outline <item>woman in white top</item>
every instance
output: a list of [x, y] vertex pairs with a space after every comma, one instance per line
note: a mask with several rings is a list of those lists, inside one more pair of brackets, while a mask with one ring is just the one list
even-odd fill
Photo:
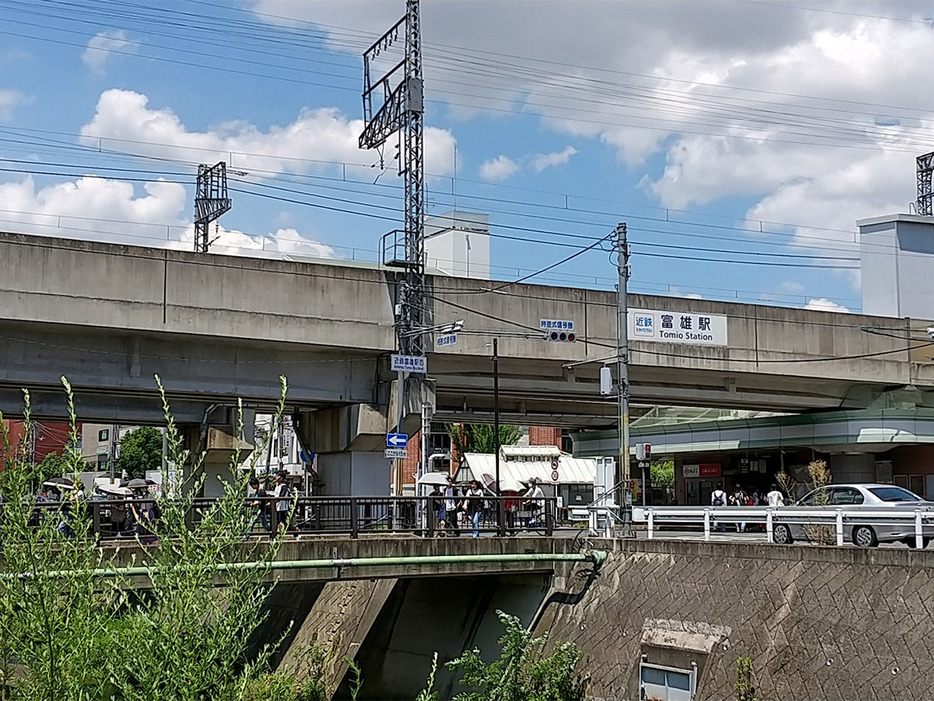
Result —
[[479, 523], [480, 517], [483, 511], [483, 500], [484, 494], [479, 485], [478, 480], [472, 480], [466, 493], [466, 501], [465, 509], [471, 521], [473, 530], [473, 537], [479, 537]]

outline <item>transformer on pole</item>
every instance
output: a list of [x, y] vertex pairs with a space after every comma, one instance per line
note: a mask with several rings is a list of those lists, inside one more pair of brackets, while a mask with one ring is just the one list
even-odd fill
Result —
[[208, 228], [211, 222], [216, 220], [223, 214], [232, 208], [231, 201], [228, 196], [226, 170], [226, 163], [222, 161], [212, 166], [204, 164], [199, 165], [196, 190], [194, 228], [195, 226], [194, 247], [195, 252], [207, 253], [210, 245]]
[[917, 199], [916, 206], [918, 215], [930, 216], [934, 215], [934, 207], [932, 207], [932, 197], [934, 197], [934, 193], [932, 193], [932, 173], [934, 173], [934, 151], [917, 157], [916, 161], [917, 167]]
[[[399, 172], [404, 178], [405, 199], [404, 210], [404, 232], [393, 231], [383, 237], [384, 264], [404, 267], [405, 274], [399, 293], [396, 314], [396, 326], [400, 353], [407, 355], [423, 355], [425, 348], [423, 329], [427, 326], [425, 310], [424, 243], [423, 239], [424, 221], [423, 84], [419, 10], [419, 0], [406, 0], [406, 14], [364, 53], [364, 80], [363, 103], [365, 127], [359, 139], [360, 149], [380, 148], [393, 133], [399, 133]], [[399, 35], [404, 28], [404, 57], [376, 79], [372, 74], [375, 59], [398, 43]], [[402, 237], [400, 254], [399, 233]]]

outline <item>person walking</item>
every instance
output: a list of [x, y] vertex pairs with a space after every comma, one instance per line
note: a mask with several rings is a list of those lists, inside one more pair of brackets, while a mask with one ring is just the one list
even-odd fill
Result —
[[266, 511], [268, 503], [264, 498], [268, 496], [266, 492], [261, 486], [257, 477], [251, 477], [249, 481], [247, 502], [247, 506], [252, 509], [253, 513], [247, 529], [247, 536], [251, 535], [257, 519], [267, 533], [271, 530]]
[[544, 493], [536, 476], [529, 479], [529, 487], [525, 495], [524, 508], [531, 513], [527, 526], [531, 527], [533, 523], [540, 520], [544, 524], [545, 520], [545, 516], [543, 512], [544, 502]]
[[146, 487], [133, 488], [132, 500], [128, 502], [130, 514], [139, 541], [144, 544], [153, 544], [157, 540], [155, 528], [156, 522], [161, 515], [159, 508], [153, 496]]
[[435, 485], [428, 497], [429, 510], [431, 521], [429, 532], [433, 535], [443, 537], [445, 525], [445, 501], [443, 497], [443, 492], [439, 486]]
[[773, 483], [771, 486], [771, 491], [766, 495], [767, 505], [773, 508], [781, 507], [785, 505], [785, 499], [777, 484]]
[[483, 510], [483, 498], [484, 494], [477, 480], [472, 480], [466, 493], [466, 506], [465, 510], [470, 520], [472, 527], [472, 533], [473, 537], [479, 537], [479, 523]]
[[[737, 484], [734, 492], [730, 499], [730, 505], [735, 506], [747, 506], [747, 495], [740, 485]], [[737, 533], [745, 532], [745, 522], [741, 522], [737, 524]]]
[[460, 531], [458, 515], [459, 506], [458, 501], [460, 494], [455, 484], [453, 477], [450, 475], [447, 479], [447, 485], [444, 491], [444, 519], [447, 529], [452, 531], [454, 536], [460, 536]]
[[284, 470], [279, 470], [275, 477], [276, 485], [273, 496], [278, 498], [275, 509], [277, 518], [278, 530], [285, 531], [289, 531], [292, 500], [292, 490], [287, 481], [288, 473]]
[[[722, 507], [727, 505], [728, 499], [723, 487], [722, 483], [718, 483], [711, 494], [711, 506], [716, 507]], [[714, 524], [718, 531], [725, 532], [725, 524], [714, 521]]]

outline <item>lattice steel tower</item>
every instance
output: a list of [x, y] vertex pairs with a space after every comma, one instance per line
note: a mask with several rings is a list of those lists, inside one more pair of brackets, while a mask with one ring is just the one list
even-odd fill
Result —
[[228, 197], [226, 170], [226, 163], [222, 161], [212, 166], [204, 164], [199, 165], [196, 190], [194, 228], [195, 226], [194, 248], [195, 252], [207, 253], [210, 245], [209, 236], [209, 225], [224, 213], [231, 209], [231, 201]]
[[932, 174], [934, 172], [934, 152], [916, 157], [917, 167], [917, 214], [922, 215], [930, 216], [934, 215], [934, 207], [932, 207]]
[[[406, 0], [406, 14], [364, 53], [364, 80], [363, 103], [365, 127], [359, 139], [360, 149], [380, 148], [393, 133], [399, 133], [399, 173], [404, 177], [405, 203], [403, 241], [403, 257], [398, 257], [400, 231], [391, 232], [383, 237], [383, 256], [385, 264], [405, 267], [404, 281], [399, 294], [396, 321], [400, 352], [407, 355], [422, 355], [425, 349], [422, 329], [426, 329], [424, 254], [424, 184], [423, 117], [424, 108], [419, 9], [419, 0]], [[404, 24], [404, 58], [375, 80], [370, 73], [376, 58], [396, 44]], [[379, 100], [374, 111], [374, 96]]]

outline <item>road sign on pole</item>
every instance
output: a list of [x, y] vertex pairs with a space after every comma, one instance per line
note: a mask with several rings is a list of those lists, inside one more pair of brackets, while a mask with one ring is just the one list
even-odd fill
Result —
[[384, 457], [392, 459], [407, 458], [407, 448], [386, 448], [384, 452]]
[[391, 371], [396, 372], [405, 372], [419, 374], [425, 374], [427, 371], [427, 358], [424, 356], [418, 356], [395, 354], [391, 354]]
[[407, 434], [395, 433], [388, 433], [386, 436], [386, 448], [406, 448], [409, 438]]

